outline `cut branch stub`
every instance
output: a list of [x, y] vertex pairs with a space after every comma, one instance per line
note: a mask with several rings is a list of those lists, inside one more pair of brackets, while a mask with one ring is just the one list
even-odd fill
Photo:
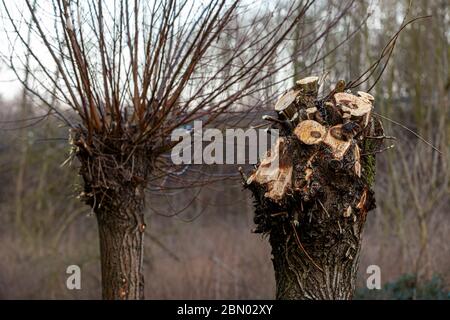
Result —
[[275, 111], [277, 111], [277, 113], [282, 114], [288, 119], [292, 119], [296, 111], [294, 104], [295, 100], [298, 95], [300, 91], [298, 90], [290, 90], [281, 96], [277, 102], [275, 106]]
[[351, 141], [345, 141], [341, 139], [338, 132], [340, 132], [342, 125], [331, 127], [328, 131], [324, 126], [317, 122], [313, 120], [304, 120], [295, 128], [294, 133], [299, 139], [299, 140], [308, 145], [312, 145], [317, 144], [322, 142], [328, 145], [332, 150], [333, 156], [337, 159], [342, 159], [342, 158], [348, 149], [351, 144]]
[[310, 76], [297, 81], [296, 84], [303, 94], [312, 95], [316, 95], [318, 91], [318, 80], [319, 78], [314, 76]]
[[295, 128], [294, 133], [302, 142], [308, 145], [318, 144], [324, 140], [327, 131], [325, 127], [319, 123], [313, 120], [304, 120]]
[[328, 134], [325, 136], [324, 143], [331, 147], [334, 158], [338, 159], [342, 159], [345, 154], [349, 148], [351, 144], [351, 141], [346, 141], [342, 140], [342, 135], [340, 134], [336, 134], [336, 133], [341, 131], [342, 125], [337, 125], [333, 127], [332, 127], [328, 130]]
[[369, 100], [358, 97], [352, 94], [346, 93], [335, 93], [334, 97], [336, 105], [340, 105], [343, 112], [348, 113], [356, 117], [362, 117], [369, 113], [372, 109], [372, 105]]
[[[368, 211], [376, 207], [372, 188], [375, 172], [375, 153], [379, 148], [380, 139], [371, 139], [384, 135], [379, 119], [372, 117], [373, 97], [367, 93], [352, 94], [349, 90], [345, 91], [345, 81], [339, 81], [335, 89], [323, 98], [308, 93], [317, 90], [314, 77], [312, 87], [308, 88], [311, 78], [300, 80], [295, 87], [299, 92], [293, 104], [296, 109], [298, 122], [290, 122], [292, 126], [282, 131], [277, 145], [260, 164], [247, 182], [252, 185], [245, 185], [254, 195], [255, 214], [254, 221], [257, 226], [257, 232], [269, 235], [277, 284], [277, 299], [351, 299], [355, 284], [361, 245], [361, 235]], [[318, 284], [331, 290], [317, 290]], [[308, 276], [299, 278], [298, 275], [306, 272]], [[273, 166], [277, 159], [280, 163], [279, 167]], [[340, 281], [331, 280], [340, 275]]]
[[315, 115], [318, 110], [317, 107], [310, 107], [305, 110], [308, 118], [309, 119], [311, 120], [314, 119]]
[[247, 180], [247, 184], [249, 185], [254, 182], [261, 185], [265, 185], [267, 187], [267, 191], [264, 196], [271, 199], [276, 202], [280, 201], [285, 195], [287, 190], [291, 187], [293, 167], [289, 157], [286, 152], [286, 139], [280, 136], [272, 148], [261, 162], [258, 168]]
[[370, 94], [359, 91], [360, 97], [354, 95], [349, 93], [337, 93], [334, 95], [334, 99], [337, 106], [339, 106], [344, 114], [350, 114], [351, 117], [358, 119], [363, 127], [364, 128], [367, 126], [370, 118], [372, 107], [373, 96], [370, 95]]
[[335, 86], [334, 91], [336, 93], [344, 92], [345, 90], [346, 84], [345, 80], [341, 80], [343, 79], [339, 80], [338, 81]]

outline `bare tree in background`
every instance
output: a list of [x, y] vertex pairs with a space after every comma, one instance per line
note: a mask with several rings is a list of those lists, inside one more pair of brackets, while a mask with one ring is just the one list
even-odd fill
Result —
[[[85, 190], [79, 196], [96, 214], [99, 229], [103, 288], [103, 299], [143, 299], [143, 235], [146, 227], [143, 216], [145, 187], [148, 181], [166, 173], [158, 169], [159, 156], [175, 145], [169, 139], [172, 131], [197, 119], [202, 119], [205, 125], [216, 119], [243, 98], [261, 90], [261, 84], [285, 65], [276, 65], [280, 46], [314, 2], [309, 0], [273, 6], [270, 11], [279, 13], [276, 20], [273, 14], [254, 4], [245, 5], [238, 1], [215, 0], [200, 4], [195, 1], [130, 1], [126, 0], [87, 2], [60, 0], [40, 2], [33, 6], [33, 1], [24, 0], [26, 10], [19, 10], [22, 19], [17, 19], [17, 6], [2, 0], [3, 16], [10, 24], [15, 38], [11, 41], [13, 52], [7, 62], [26, 89], [55, 115], [70, 127], [71, 156], [79, 160]], [[46, 52], [35, 50], [21, 33], [20, 20], [27, 20], [29, 15], [32, 22], [32, 32]], [[20, 56], [20, 47], [27, 50], [33, 70], [25, 80], [20, 72], [23, 62]], [[227, 47], [218, 47], [222, 37], [227, 37]], [[331, 19], [330, 28], [339, 18], [339, 14], [335, 20]], [[312, 43], [326, 34], [327, 28]], [[229, 22], [240, 20], [239, 24]], [[61, 107], [55, 107], [55, 100]]]

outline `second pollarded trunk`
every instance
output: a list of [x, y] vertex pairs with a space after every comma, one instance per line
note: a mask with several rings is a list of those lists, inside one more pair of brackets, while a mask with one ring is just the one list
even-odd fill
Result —
[[[372, 117], [373, 97], [361, 92], [354, 96], [350, 92], [330, 94], [327, 101], [317, 99], [317, 91], [299, 90], [298, 98], [289, 100], [292, 118], [285, 112], [280, 112], [280, 119], [292, 122], [293, 132], [282, 131], [281, 136], [270, 152], [244, 184], [252, 193], [255, 199], [255, 214], [256, 232], [268, 234], [272, 250], [278, 299], [352, 299], [357, 274], [362, 232], [368, 211], [376, 207], [372, 188], [375, 166], [374, 155], [379, 147], [383, 133], [381, 123]], [[306, 83], [317, 79], [305, 78]]]

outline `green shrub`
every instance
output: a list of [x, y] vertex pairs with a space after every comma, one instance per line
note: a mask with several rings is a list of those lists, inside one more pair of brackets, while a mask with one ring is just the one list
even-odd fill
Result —
[[410, 300], [414, 299], [423, 300], [445, 300], [450, 299], [450, 292], [445, 287], [444, 281], [439, 275], [435, 275], [428, 281], [417, 285], [416, 276], [412, 274], [404, 274], [394, 281], [386, 283], [381, 290], [370, 290], [366, 288], [360, 288], [356, 290], [354, 299], [365, 300], [371, 299], [378, 300]]

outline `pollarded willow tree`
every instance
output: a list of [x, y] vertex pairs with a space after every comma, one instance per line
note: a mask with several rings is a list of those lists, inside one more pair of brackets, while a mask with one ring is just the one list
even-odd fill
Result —
[[368, 211], [374, 208], [374, 195], [372, 189], [375, 166], [375, 155], [384, 136], [381, 124], [373, 115], [373, 97], [364, 91], [353, 94], [344, 91], [344, 87], [337, 88], [324, 98], [318, 98], [318, 85], [316, 77], [308, 77], [297, 82], [296, 86], [282, 97], [276, 106], [281, 121], [290, 121], [290, 127], [283, 130], [274, 147], [253, 173], [244, 182], [246, 187], [251, 190], [255, 199], [255, 221], [258, 226], [255, 232], [268, 233], [272, 250], [278, 299], [350, 299], [353, 293], [361, 246], [361, 235]]
[[[103, 299], [140, 299], [144, 297], [143, 258], [145, 188], [150, 179], [154, 178], [159, 156], [173, 147], [170, 135], [173, 130], [200, 118], [206, 125], [228, 110], [241, 99], [263, 89], [263, 83], [286, 64], [277, 63], [277, 53], [295, 25], [300, 24], [314, 1], [287, 2], [282, 5], [272, 5], [265, 8], [258, 4], [238, 1], [215, 0], [204, 2], [181, 0], [142, 1], [136, 0], [92, 1], [49, 0], [36, 2], [25, 0], [14, 3], [2, 0], [2, 18], [8, 22], [11, 54], [6, 60], [26, 89], [55, 115], [70, 127], [71, 158], [77, 158], [84, 191], [79, 196], [95, 213], [98, 223], [100, 242]], [[342, 16], [342, 12], [328, 20], [323, 31], [309, 38], [311, 44], [324, 37], [329, 30]], [[21, 69], [24, 65], [21, 53], [25, 51], [29, 53], [30, 79], [23, 79]], [[32, 30], [33, 40], [30, 45], [23, 35], [22, 21]], [[58, 108], [48, 101], [59, 101]], [[345, 7], [347, 11], [353, 1], [349, 1]]]
[[402, 23], [400, 28], [383, 49], [380, 56], [366, 71], [348, 83], [340, 79], [331, 91], [324, 90], [324, 95], [319, 95], [319, 78], [314, 76], [301, 79], [278, 100], [274, 107], [279, 118], [266, 118], [279, 128], [281, 134], [272, 148], [248, 177], [242, 173], [244, 187], [249, 189], [254, 197], [256, 232], [268, 235], [272, 250], [272, 258], [275, 274], [277, 299], [351, 299], [354, 292], [362, 241], [362, 235], [368, 212], [375, 208], [375, 195], [373, 189], [375, 178], [375, 155], [393, 146], [383, 147], [383, 141], [394, 137], [385, 136], [381, 119], [390, 119], [376, 113], [376, 100], [370, 93], [356, 90], [361, 85], [373, 80], [368, 86], [368, 92], [377, 84], [391, 56], [400, 33], [410, 23], [426, 17], [418, 17]]

